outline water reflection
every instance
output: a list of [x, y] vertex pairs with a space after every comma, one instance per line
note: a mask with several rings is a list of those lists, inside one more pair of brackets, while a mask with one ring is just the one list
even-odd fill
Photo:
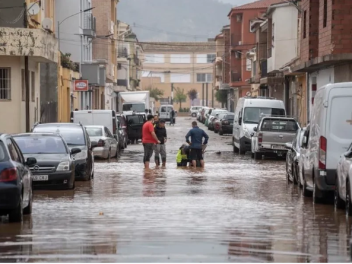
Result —
[[160, 167], [154, 169], [148, 170], [144, 170], [143, 183], [143, 196], [148, 197], [158, 197], [165, 196], [166, 190], [166, 179], [165, 168]]

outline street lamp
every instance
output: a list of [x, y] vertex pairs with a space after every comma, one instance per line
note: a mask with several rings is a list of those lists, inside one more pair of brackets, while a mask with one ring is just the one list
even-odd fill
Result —
[[76, 15], [90, 11], [95, 8], [94, 7], [86, 9], [74, 14], [67, 17], [60, 22], [59, 20], [58, 23], [58, 46], [60, 52], [60, 25], [66, 20]]

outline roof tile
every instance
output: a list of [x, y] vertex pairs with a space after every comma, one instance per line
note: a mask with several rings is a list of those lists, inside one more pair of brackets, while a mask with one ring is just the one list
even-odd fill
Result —
[[257, 9], [266, 8], [270, 6], [271, 5], [276, 4], [281, 2], [285, 2], [285, 0], [261, 0], [257, 1], [254, 1], [254, 2], [239, 6], [232, 8], [232, 10], [236, 10], [251, 9]]

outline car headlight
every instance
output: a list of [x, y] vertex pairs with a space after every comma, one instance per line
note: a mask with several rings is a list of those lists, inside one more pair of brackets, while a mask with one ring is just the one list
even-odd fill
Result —
[[60, 163], [57, 168], [57, 171], [69, 171], [70, 167], [69, 161], [64, 161]]
[[87, 157], [87, 150], [81, 150], [81, 152], [76, 154], [74, 157], [76, 160], [86, 159]]

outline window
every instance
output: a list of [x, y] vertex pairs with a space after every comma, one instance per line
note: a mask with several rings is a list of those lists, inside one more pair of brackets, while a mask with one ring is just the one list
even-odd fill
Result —
[[105, 133], [106, 136], [112, 138], [113, 138], [113, 136], [107, 127], [104, 127]]
[[100, 127], [86, 127], [86, 130], [90, 138], [91, 137], [99, 137], [103, 136], [102, 132], [102, 128]]
[[292, 132], [297, 131], [298, 127], [297, 123], [295, 121], [291, 120], [264, 119], [261, 129], [263, 131], [273, 131]]
[[246, 69], [247, 71], [251, 71], [252, 69], [252, 60], [248, 59], [246, 59]]
[[170, 62], [173, 63], [191, 63], [191, 58], [190, 54], [171, 54], [170, 57]]
[[244, 117], [243, 119], [244, 123], [254, 124], [258, 124], [259, 120], [261, 119], [262, 115], [271, 115], [278, 116], [285, 115], [285, 111], [284, 109], [270, 108], [250, 107], [246, 107], [244, 111]]
[[162, 83], [166, 82], [165, 81], [165, 74], [163, 73], [157, 72], [147, 71], [143, 71], [142, 73], [142, 77], [158, 78], [158, 77], [160, 78]]
[[11, 98], [11, 68], [0, 68], [0, 99], [5, 100], [10, 100]]
[[216, 58], [216, 54], [197, 54], [197, 63], [212, 63], [214, 62]]
[[190, 74], [186, 74], [172, 73], [170, 76], [170, 82], [173, 83], [190, 83], [191, 81], [191, 76]]
[[213, 78], [212, 79], [212, 74], [208, 73], [197, 73], [197, 82], [205, 83], [206, 82], [212, 82]]
[[143, 59], [145, 59], [144, 63], [151, 63], [149, 64], [154, 63], [164, 63], [164, 55], [162, 54], [145, 54], [145, 58]]
[[35, 102], [35, 72], [31, 72], [31, 98], [32, 102]]
[[60, 137], [52, 136], [38, 136], [32, 135], [34, 136], [19, 137], [15, 137], [14, 139], [23, 154], [64, 154], [68, 153], [68, 152], [65, 145], [63, 141]]
[[306, 33], [307, 27], [307, 11], [304, 11], [303, 20], [303, 38], [305, 39], [307, 35], [307, 31]]
[[327, 0], [324, 0], [324, 6], [323, 21], [323, 27], [325, 28], [327, 25]]
[[22, 68], [21, 73], [21, 77], [22, 93], [22, 101], [25, 101], [26, 96], [25, 77], [25, 72]]

